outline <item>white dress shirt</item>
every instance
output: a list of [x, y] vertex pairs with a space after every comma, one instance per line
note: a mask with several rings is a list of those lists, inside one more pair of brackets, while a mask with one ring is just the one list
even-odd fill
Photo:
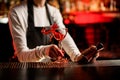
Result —
[[[27, 16], [28, 18], [27, 6], [26, 2], [23, 3], [21, 3], [21, 4], [14, 7], [10, 10], [9, 15], [9, 25], [13, 40], [14, 47], [15, 51], [16, 56], [17, 55], [19, 61], [22, 62], [37, 62], [42, 61], [39, 59], [41, 59], [45, 56], [42, 53], [46, 46], [47, 47], [50, 45], [43, 45], [34, 47], [36, 48], [31, 49], [30, 50], [27, 46], [27, 44], [26, 36], [28, 24], [27, 19], [28, 19]], [[72, 38], [68, 33], [62, 42], [63, 49], [65, 50], [65, 51], [70, 57], [72, 61], [75, 61], [75, 57], [78, 55], [82, 55], [81, 54], [79, 50], [74, 42]], [[39, 7], [33, 6], [34, 12], [33, 10], [34, 14], [34, 20], [35, 26], [41, 26], [43, 27], [50, 26], [50, 24], [46, 14], [45, 6], [43, 7]], [[62, 15], [61, 14], [59, 10], [59, 9], [56, 8], [48, 4], [47, 4], [51, 15], [55, 23], [57, 23], [58, 26], [63, 28], [66, 26], [63, 23]], [[39, 56], [39, 58], [37, 57], [38, 56]], [[37, 54], [37, 56], [36, 55]]]

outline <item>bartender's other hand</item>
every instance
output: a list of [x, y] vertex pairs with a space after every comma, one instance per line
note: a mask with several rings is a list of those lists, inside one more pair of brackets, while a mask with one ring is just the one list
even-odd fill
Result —
[[59, 58], [57, 57], [63, 57], [64, 55], [64, 54], [59, 48], [57, 45], [52, 44], [50, 45], [49, 46], [45, 48], [45, 54], [53, 59], [55, 59], [55, 60]]

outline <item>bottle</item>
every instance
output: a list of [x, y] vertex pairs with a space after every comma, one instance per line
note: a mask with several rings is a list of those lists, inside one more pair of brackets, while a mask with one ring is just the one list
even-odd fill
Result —
[[65, 2], [65, 12], [68, 13], [70, 12], [70, 4], [69, 0], [68, 0], [66, 1]]
[[114, 9], [114, 1], [112, 0], [110, 0], [110, 11], [113, 11]]
[[82, 52], [81, 56], [78, 56], [77, 61], [78, 59], [78, 63], [83, 64], [92, 62], [93, 59], [97, 56], [98, 52], [104, 49], [103, 44], [101, 43], [97, 44], [96, 46], [94, 45], [93, 45], [86, 49]]
[[0, 15], [4, 16], [5, 15], [8, 13], [8, 9], [6, 4], [6, 0], [2, 0], [0, 3]]

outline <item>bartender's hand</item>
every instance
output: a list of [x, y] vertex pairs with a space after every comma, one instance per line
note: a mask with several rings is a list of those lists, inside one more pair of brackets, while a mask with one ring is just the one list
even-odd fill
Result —
[[54, 61], [58, 59], [59, 57], [63, 57], [64, 55], [64, 54], [59, 48], [57, 45], [52, 44], [46, 47], [45, 48], [45, 55], [50, 56], [48, 57], [52, 57], [50, 58], [54, 60]]

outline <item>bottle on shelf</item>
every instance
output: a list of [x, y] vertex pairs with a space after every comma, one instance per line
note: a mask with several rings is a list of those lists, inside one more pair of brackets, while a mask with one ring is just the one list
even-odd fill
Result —
[[8, 0], [1, 0], [0, 5], [0, 15], [5, 16], [6, 16], [7, 12], [8, 12], [7, 1]]

